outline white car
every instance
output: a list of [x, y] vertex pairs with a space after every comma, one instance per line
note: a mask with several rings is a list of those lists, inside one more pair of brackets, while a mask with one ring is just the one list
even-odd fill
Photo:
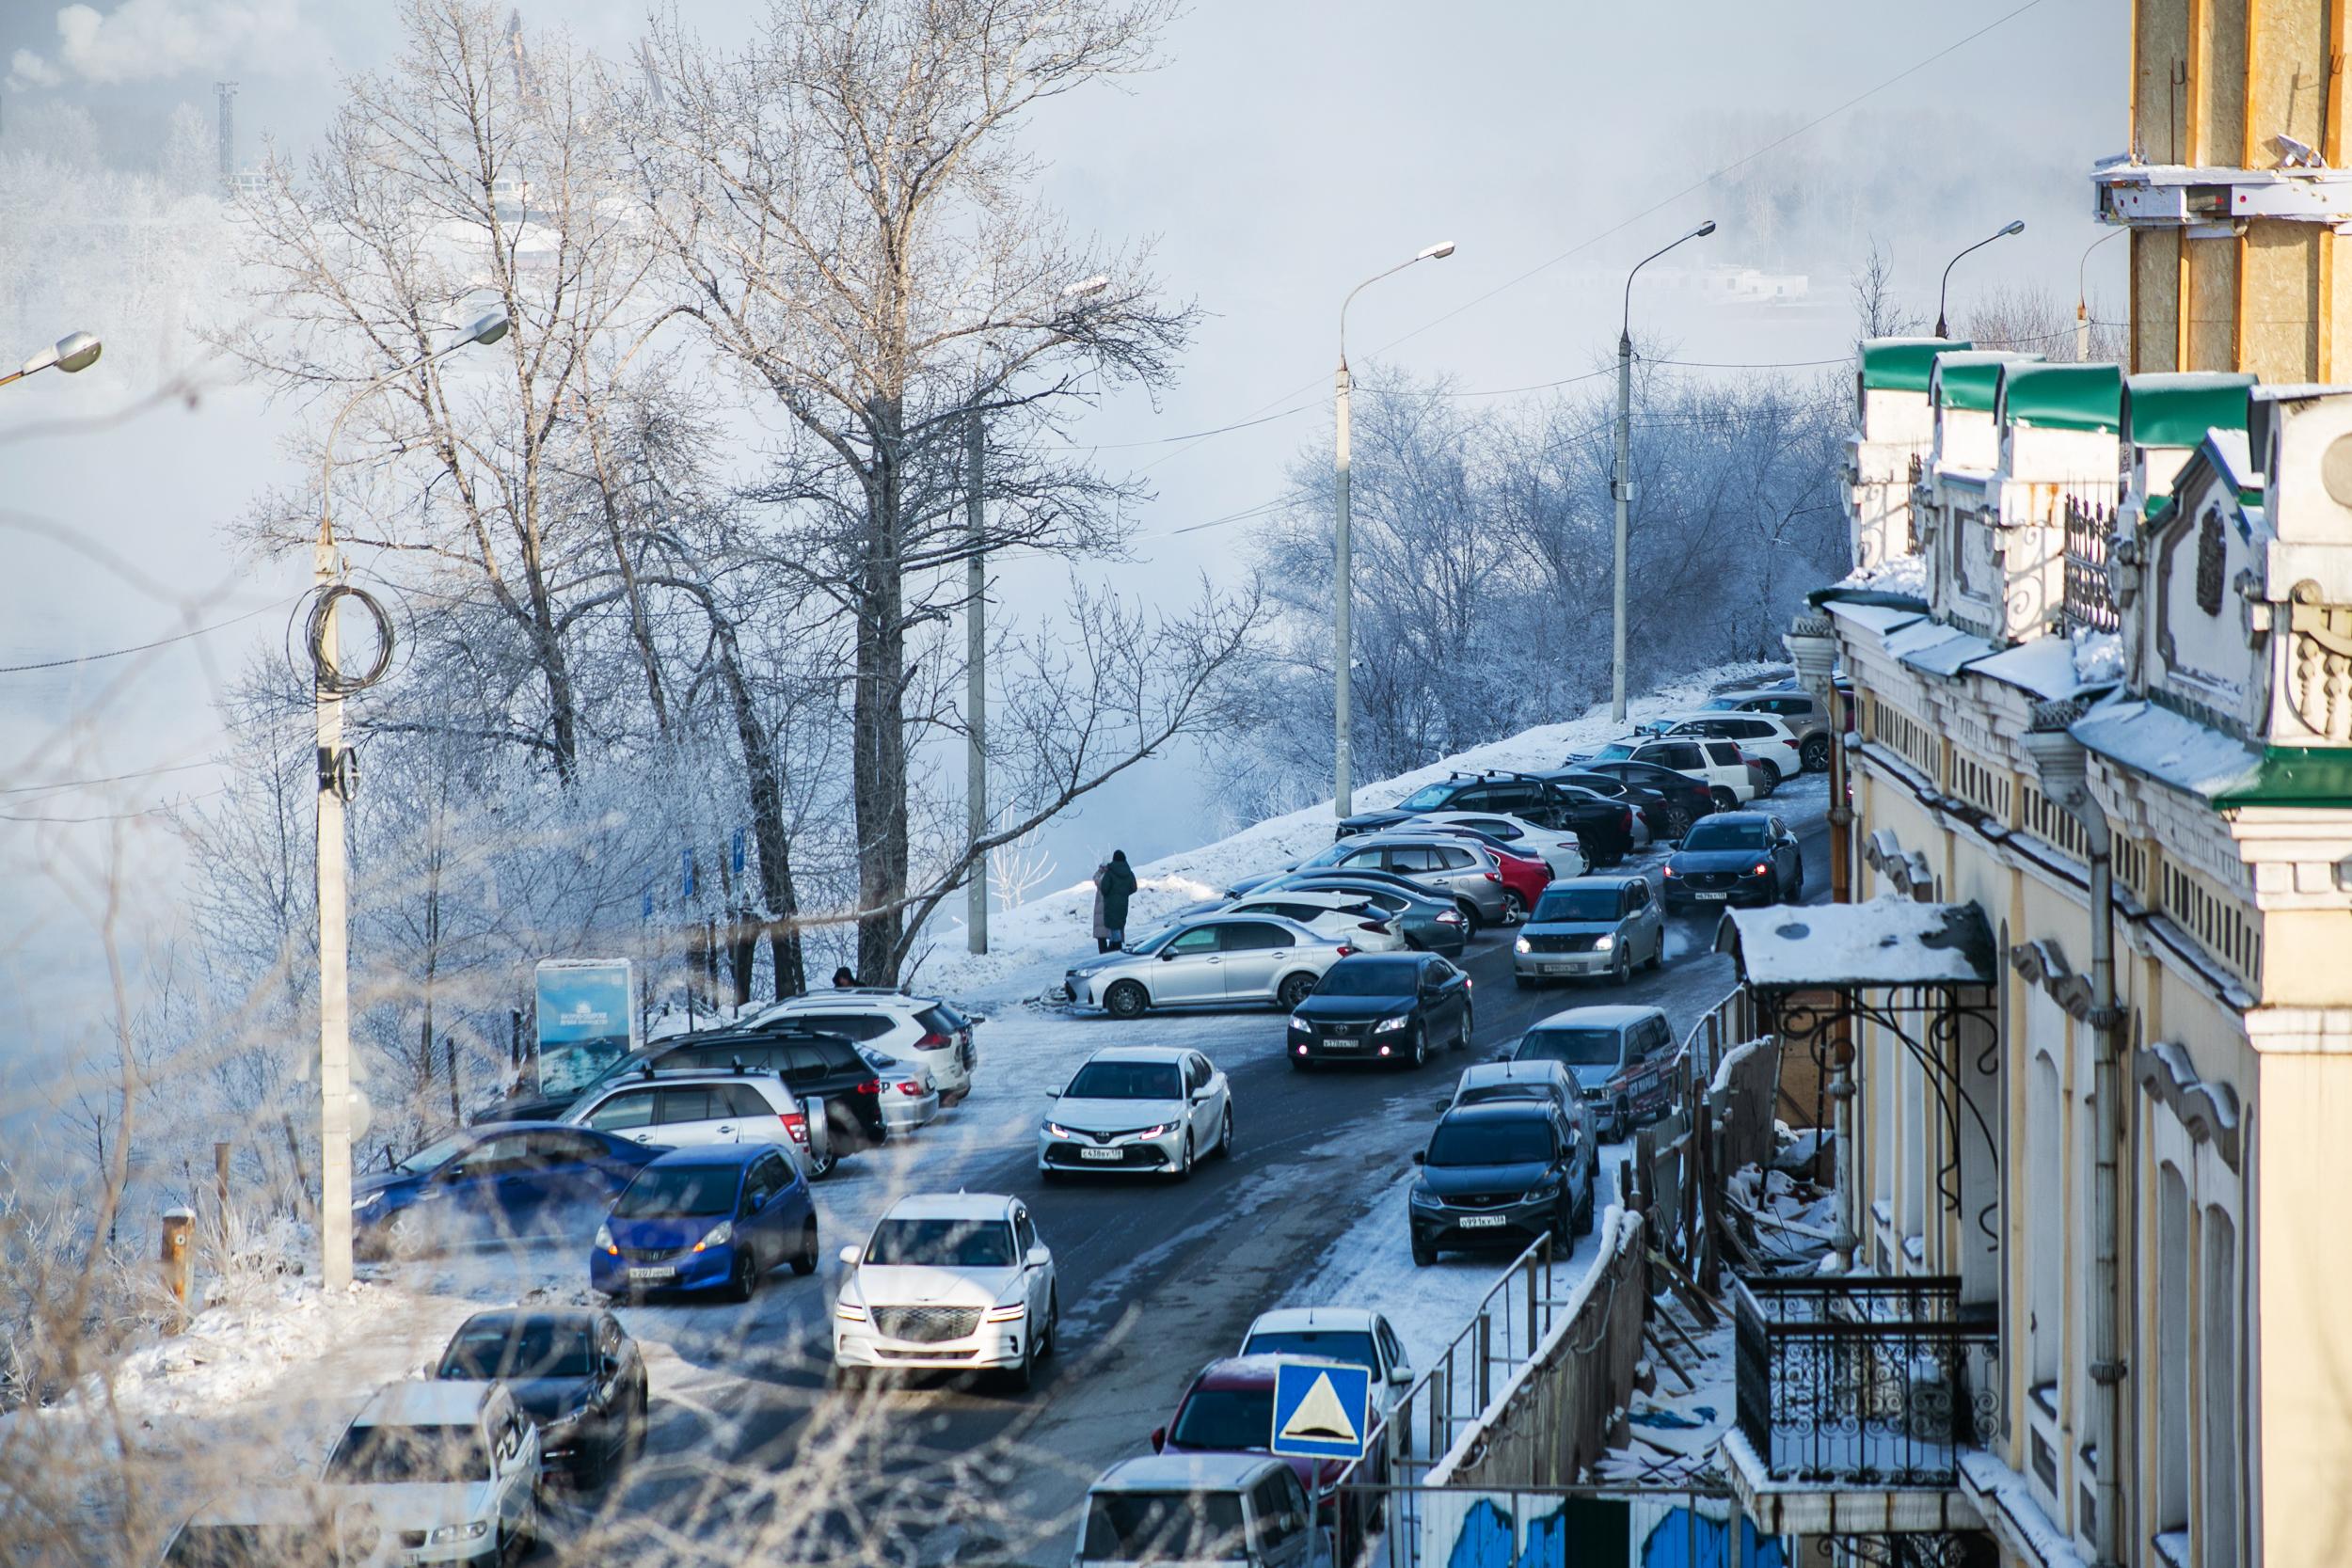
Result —
[[[342, 1434], [321, 1475], [326, 1483], [349, 1488], [354, 1505], [363, 1505], [388, 1549], [387, 1560], [413, 1564], [444, 1562], [497, 1564], [524, 1555], [539, 1531], [536, 1486], [540, 1464], [540, 1435], [502, 1384], [482, 1380], [395, 1383], [372, 1397]], [[347, 1541], [358, 1530], [347, 1507], [340, 1529]]]
[[[723, 1144], [767, 1142], [789, 1146], [806, 1163], [822, 1163], [830, 1150], [830, 1131], [821, 1117], [813, 1121], [776, 1072], [656, 1069], [611, 1080], [582, 1098], [560, 1119], [642, 1144], [681, 1148]], [[812, 1149], [811, 1136], [820, 1144]]]
[[1665, 768], [1709, 784], [1716, 810], [1730, 810], [1756, 798], [1758, 788], [1737, 742], [1694, 735], [1669, 737], [1637, 733], [1613, 741], [1585, 760], [1597, 762], [1637, 761]]
[[1362, 1307], [1325, 1307], [1276, 1309], [1259, 1315], [1247, 1333], [1238, 1354], [1329, 1359], [1370, 1369], [1372, 1399], [1383, 1417], [1388, 1415], [1416, 1377], [1400, 1339], [1383, 1314]]
[[978, 1058], [976, 1038], [978, 1017], [967, 1017], [945, 1000], [879, 988], [834, 988], [786, 999], [758, 1014], [747, 1026], [755, 1028], [771, 1021], [788, 1021], [801, 1026], [844, 1037], [906, 1063], [930, 1070], [945, 1105], [956, 1105], [969, 1095]]
[[1231, 1156], [1232, 1145], [1232, 1114], [1228, 1078], [1197, 1051], [1167, 1047], [1113, 1047], [1095, 1053], [1057, 1095], [1039, 1132], [1038, 1168], [1048, 1180], [1073, 1170], [1152, 1170], [1185, 1180], [1204, 1155]]
[[1277, 893], [1248, 895], [1216, 911], [1227, 914], [1268, 914], [1290, 920], [1333, 939], [1343, 942], [1360, 952], [1403, 950], [1407, 943], [1390, 913], [1361, 896], [1348, 894], [1290, 890]]
[[1763, 763], [1771, 771], [1775, 784], [1804, 770], [1803, 736], [1788, 720], [1772, 713], [1750, 712], [1729, 713], [1705, 711], [1666, 717], [1644, 726], [1645, 730], [1667, 736], [1708, 736], [1733, 741], [1750, 756]]
[[1471, 830], [1542, 858], [1556, 879], [1584, 876], [1588, 865], [1576, 833], [1543, 828], [1512, 816], [1472, 811], [1441, 811], [1421, 814], [1409, 822]]
[[988, 1369], [1009, 1371], [1021, 1388], [1029, 1386], [1037, 1362], [1056, 1350], [1058, 1307], [1054, 1257], [1037, 1237], [1025, 1205], [1005, 1196], [959, 1193], [903, 1196], [886, 1211], [865, 1245], [844, 1248], [839, 1257], [850, 1271], [836, 1298], [832, 1327], [835, 1381], [878, 1369]]
[[1114, 1018], [1130, 1021], [1153, 1007], [1272, 1005], [1288, 1012], [1309, 994], [1326, 972], [1355, 950], [1354, 945], [1287, 920], [1263, 915], [1239, 916], [1219, 913], [1184, 919], [1115, 953], [1090, 956], [1067, 971], [1062, 995], [1077, 1007], [1100, 1008]]

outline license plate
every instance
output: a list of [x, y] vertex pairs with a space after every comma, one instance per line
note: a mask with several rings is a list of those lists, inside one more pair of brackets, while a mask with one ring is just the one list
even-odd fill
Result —
[[1326, 1036], [1321, 1042], [1326, 1048], [1350, 1050], [1358, 1048], [1361, 1042], [1358, 1037], [1343, 1035]]
[[629, 1279], [636, 1281], [663, 1281], [675, 1279], [677, 1271], [673, 1267], [632, 1267], [628, 1270]]
[[1565, 963], [1546, 963], [1541, 966], [1541, 972], [1547, 974], [1562, 974], [1570, 973], [1575, 966]]
[[1498, 1214], [1474, 1214], [1463, 1216], [1458, 1222], [1459, 1227], [1466, 1228], [1501, 1227], [1505, 1223], [1504, 1216]]
[[1123, 1159], [1123, 1149], [1113, 1148], [1089, 1147], [1081, 1148], [1079, 1152], [1082, 1159], [1094, 1161], [1116, 1162]]
[[1700, 890], [1694, 892], [1694, 898], [1703, 901], [1722, 901], [1727, 899], [1727, 893], [1724, 891], [1709, 891]]

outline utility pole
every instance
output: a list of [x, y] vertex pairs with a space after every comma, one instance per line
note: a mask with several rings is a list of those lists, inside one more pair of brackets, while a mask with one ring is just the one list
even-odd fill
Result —
[[[987, 832], [987, 767], [985, 736], [987, 705], [983, 476], [984, 472], [984, 422], [977, 407], [968, 414], [966, 430], [968, 559], [967, 565], [967, 843], [976, 847]], [[967, 942], [971, 954], [988, 952], [988, 860], [983, 854], [970, 866], [967, 889]]]
[[221, 81], [215, 84], [217, 99], [217, 152], [219, 182], [224, 193], [233, 189], [235, 172], [233, 113], [233, 100], [239, 89], [239, 82]]

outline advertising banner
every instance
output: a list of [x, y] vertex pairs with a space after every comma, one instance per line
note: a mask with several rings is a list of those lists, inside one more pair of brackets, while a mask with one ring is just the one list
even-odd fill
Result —
[[536, 966], [536, 1021], [540, 1094], [555, 1095], [580, 1088], [636, 1047], [638, 1012], [633, 964], [628, 959], [609, 960], [544, 960]]

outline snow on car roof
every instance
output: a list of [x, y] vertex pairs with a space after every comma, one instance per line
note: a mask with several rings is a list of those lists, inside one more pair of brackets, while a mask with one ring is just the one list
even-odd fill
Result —
[[1238, 1490], [1252, 1484], [1268, 1470], [1287, 1467], [1287, 1461], [1270, 1454], [1205, 1452], [1186, 1452], [1143, 1455], [1120, 1461], [1103, 1473], [1093, 1484], [1093, 1491], [1175, 1491], [1207, 1489]]
[[1567, 1069], [1562, 1063], [1547, 1058], [1540, 1060], [1490, 1062], [1475, 1064], [1464, 1069], [1459, 1082], [1464, 1085], [1480, 1085], [1521, 1080], [1555, 1080], [1567, 1076]]
[[1107, 1046], [1093, 1053], [1088, 1061], [1136, 1061], [1173, 1065], [1181, 1062], [1193, 1053], [1191, 1048], [1152, 1045]]
[[438, 1380], [391, 1384], [373, 1396], [355, 1419], [354, 1425], [449, 1425], [474, 1420], [501, 1386], [494, 1382], [475, 1380]]
[[1262, 1313], [1251, 1325], [1250, 1336], [1263, 1332], [1283, 1332], [1312, 1328], [1353, 1330], [1370, 1330], [1375, 1316], [1372, 1308], [1343, 1307], [1281, 1307]]
[[1587, 1006], [1566, 1009], [1541, 1019], [1533, 1027], [1575, 1026], [1607, 1027], [1627, 1025], [1660, 1012], [1659, 1008], [1650, 1006], [1622, 1004]]
[[898, 1199], [885, 1213], [884, 1218], [906, 1219], [1000, 1219], [1009, 1216], [1012, 1199], [1003, 1195], [959, 1193], [950, 1194], [912, 1194]]

